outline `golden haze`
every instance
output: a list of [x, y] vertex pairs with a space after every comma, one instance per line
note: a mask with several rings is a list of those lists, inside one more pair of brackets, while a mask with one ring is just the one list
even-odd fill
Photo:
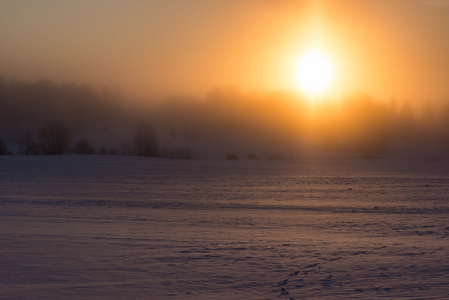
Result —
[[392, 97], [409, 100], [414, 99], [439, 100], [449, 97], [449, 86], [446, 81], [449, 76], [449, 35], [448, 31], [449, 7], [440, 2], [423, 0], [397, 1], [342, 0], [278, 1], [206, 1], [202, 0], [180, 1], [114, 1], [77, 2], [69, 5], [55, 0], [45, 0], [38, 4], [33, 1], [16, 2], [12, 1], [2, 3], [0, 26], [2, 45], [0, 60], [3, 77], [22, 79], [45, 79], [112, 86], [132, 95], [163, 97], [175, 94], [203, 95], [213, 87], [235, 86], [247, 91], [299, 90], [295, 75], [295, 64], [308, 48], [317, 47], [327, 54], [335, 67], [334, 82], [327, 92], [327, 96], [338, 98], [341, 94], [362, 91], [378, 99], [387, 100]]
[[[400, 1], [343, 0], [277, 1], [209, 1], [203, 0], [181, 1], [105, 1], [64, 3], [54, 0], [39, 1], [2, 2], [0, 12], [0, 33], [2, 48], [0, 55], [1, 75], [8, 79], [31, 81], [42, 78], [55, 82], [108, 86], [123, 93], [119, 106], [126, 107], [126, 116], [120, 116], [127, 126], [134, 120], [151, 120], [160, 130], [186, 131], [186, 136], [196, 136], [199, 145], [218, 138], [225, 145], [239, 145], [246, 149], [270, 149], [274, 152], [289, 149], [294, 152], [310, 144], [320, 148], [355, 152], [367, 156], [376, 156], [392, 149], [405, 148], [407, 143], [417, 145], [427, 136], [439, 150], [447, 146], [446, 136], [449, 68], [449, 5], [442, 2], [420, 0]], [[311, 49], [324, 53], [332, 68], [332, 79], [315, 93], [309, 93], [297, 81], [297, 64]], [[54, 116], [72, 122], [74, 127], [88, 128], [89, 122], [83, 114], [68, 113], [61, 103], [48, 101], [55, 105], [43, 111], [34, 103], [42, 118], [21, 111], [16, 119], [41, 121]], [[114, 116], [105, 117], [110, 110], [120, 115], [114, 108], [101, 108], [94, 101], [91, 107], [100, 119], [116, 120]], [[3, 108], [4, 123], [14, 123], [13, 115]], [[313, 63], [304, 76], [313, 75], [317, 68]], [[16, 89], [20, 84], [5, 85], [5, 90]], [[317, 72], [320, 81], [325, 73]]]

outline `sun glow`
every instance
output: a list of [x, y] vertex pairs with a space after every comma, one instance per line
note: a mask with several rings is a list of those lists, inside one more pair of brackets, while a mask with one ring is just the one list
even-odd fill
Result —
[[324, 93], [331, 85], [334, 78], [334, 69], [330, 60], [323, 52], [318, 49], [311, 49], [302, 56], [297, 65], [295, 71], [296, 79], [301, 89], [309, 96], [317, 96]]

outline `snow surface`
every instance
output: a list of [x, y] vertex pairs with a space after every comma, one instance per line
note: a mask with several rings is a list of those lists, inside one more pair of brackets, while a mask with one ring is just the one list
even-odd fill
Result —
[[280, 161], [193, 161], [98, 155], [94, 156], [0, 156], [0, 299], [383, 299], [449, 299], [449, 165], [448, 161], [372, 160], [353, 159]]

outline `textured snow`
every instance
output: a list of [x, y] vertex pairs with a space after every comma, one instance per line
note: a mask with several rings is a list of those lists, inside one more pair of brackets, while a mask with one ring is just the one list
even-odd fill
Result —
[[339, 299], [449, 299], [449, 164], [445, 161], [436, 161], [335, 159], [287, 161], [185, 161], [116, 156], [10, 156], [0, 158], [0, 299]]

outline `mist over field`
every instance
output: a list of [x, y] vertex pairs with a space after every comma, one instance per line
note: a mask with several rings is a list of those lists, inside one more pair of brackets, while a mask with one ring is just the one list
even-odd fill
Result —
[[0, 56], [0, 131], [2, 153], [27, 154], [55, 153], [43, 146], [44, 140], [48, 147], [51, 130], [66, 131], [62, 153], [78, 153], [143, 154], [136, 145], [140, 127], [141, 139], [146, 135], [155, 148], [151, 155], [184, 158], [297, 158], [309, 152], [340, 153], [358, 157], [375, 158], [391, 155], [433, 159], [446, 157], [449, 101], [448, 17], [449, 11], [448, 1], [412, 0], [408, 1], [326, 0], [284, 1], [172, 1], [105, 1], [70, 3], [46, 0], [24, 2], [5, 1], [0, 4], [0, 34], [3, 46]]
[[[421, 159], [442, 159], [447, 155], [449, 139], [449, 104], [411, 103], [399, 100], [379, 101], [361, 93], [344, 96], [340, 99], [323, 98], [313, 103], [308, 102], [304, 97], [292, 92], [242, 92], [235, 88], [214, 89], [202, 98], [184, 97], [180, 96], [163, 99], [158, 101], [140, 102], [130, 99], [110, 90], [100, 90], [90, 87], [41, 81], [29, 83], [3, 80], [0, 86], [0, 134], [10, 154], [33, 154], [23, 150], [24, 143], [39, 143], [42, 138], [38, 132], [50, 122], [60, 122], [67, 130], [69, 135], [66, 146], [61, 153], [77, 153], [75, 145], [82, 140], [91, 148], [90, 153], [106, 153], [130, 155], [137, 154], [133, 146], [136, 128], [141, 124], [147, 124], [153, 131], [159, 148], [152, 156], [187, 158], [223, 158], [232, 154], [234, 158], [248, 159], [296, 159], [313, 151], [331, 154], [340, 153], [356, 157], [375, 158], [386, 156], [414, 156]], [[35, 154], [45, 154], [37, 149]]]

